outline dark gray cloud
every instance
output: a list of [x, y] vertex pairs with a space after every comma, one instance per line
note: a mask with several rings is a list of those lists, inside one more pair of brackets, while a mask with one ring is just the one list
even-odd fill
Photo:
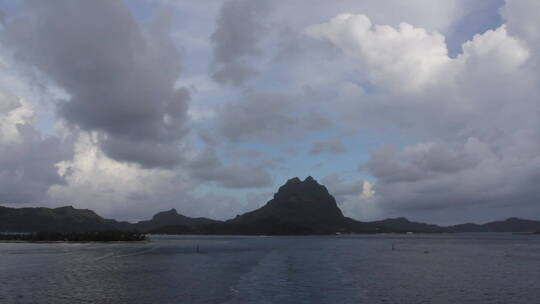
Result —
[[272, 180], [271, 176], [267, 170], [269, 164], [264, 162], [236, 162], [232, 164], [224, 164], [219, 158], [214, 148], [208, 148], [200, 153], [189, 163], [189, 167], [192, 177], [199, 180], [204, 181], [216, 182], [218, 185], [229, 188], [257, 188], [266, 187], [272, 185]]
[[30, 125], [21, 123], [16, 125], [17, 135], [16, 141], [0, 141], [0, 203], [33, 203], [40, 202], [42, 203], [47, 201], [47, 191], [51, 185], [64, 184], [66, 180], [59, 173], [56, 164], [61, 161], [70, 159], [72, 155], [73, 144], [70, 139], [62, 140], [57, 137], [43, 137]]
[[247, 80], [258, 73], [249, 60], [259, 57], [263, 52], [260, 43], [265, 37], [266, 26], [263, 22], [263, 18], [267, 14], [270, 7], [266, 1], [237, 0], [229, 0], [224, 3], [217, 18], [216, 31], [211, 35], [211, 40], [214, 46], [213, 79], [221, 83], [226, 83], [234, 85], [242, 85]]
[[260, 136], [267, 137], [278, 137], [294, 128], [297, 123], [296, 119], [288, 108], [288, 105], [294, 103], [291, 99], [280, 94], [268, 93], [248, 93], [245, 97], [235, 102], [230, 102], [225, 105], [218, 114], [218, 122], [220, 131], [223, 135], [232, 140], [236, 140], [244, 138], [251, 138]]
[[2, 11], [0, 9], [0, 25], [4, 26], [5, 24], [6, 14]]
[[237, 100], [225, 103], [221, 109], [217, 112], [217, 122], [220, 133], [230, 140], [235, 141], [247, 139], [272, 140], [289, 138], [302, 133], [316, 130], [330, 126], [332, 121], [315, 111], [302, 111], [303, 96], [290, 96], [282, 94], [270, 92], [246, 92], [242, 97]]
[[384, 182], [416, 181], [431, 178], [441, 174], [448, 174], [455, 173], [475, 166], [483, 159], [482, 150], [475, 151], [476, 148], [482, 149], [483, 147], [479, 145], [475, 147], [478, 143], [476, 139], [471, 139], [466, 145], [450, 144], [443, 142], [438, 142], [418, 145], [407, 149], [398, 153], [395, 148], [388, 146], [383, 147], [372, 152], [371, 157], [367, 164], [367, 168], [373, 176]]
[[328, 139], [326, 140], [325, 140], [314, 142], [309, 152], [312, 155], [318, 155], [324, 153], [329, 153], [333, 154], [344, 153], [346, 149], [345, 150], [345, 146], [343, 143], [340, 139]]
[[540, 167], [538, 132], [523, 130], [515, 133], [505, 134], [495, 141], [484, 141], [473, 137], [462, 144], [452, 144], [440, 142], [421, 144], [407, 147], [401, 151], [384, 148], [374, 151], [367, 165], [368, 171], [378, 179], [375, 187], [377, 204], [388, 214], [410, 214], [434, 221], [453, 221], [443, 214], [465, 215], [465, 210], [475, 210], [473, 217], [488, 221], [490, 216], [501, 216], [511, 208], [512, 215], [526, 216], [532, 212], [540, 199], [540, 192], [536, 186], [540, 179], [539, 171]]
[[174, 84], [180, 72], [180, 54], [169, 37], [170, 15], [165, 11], [159, 11], [145, 27], [141, 27], [123, 2], [103, 0], [91, 1], [76, 1], [62, 0], [53, 2], [27, 1], [25, 13], [8, 24], [4, 41], [16, 50], [16, 57], [21, 61], [39, 68], [41, 72], [66, 91], [71, 97], [60, 106], [59, 114], [71, 124], [84, 130], [97, 131], [101, 134], [99, 142], [105, 152], [114, 159], [136, 163], [146, 167], [170, 167], [180, 160], [178, 145], [186, 131], [184, 124], [189, 96], [186, 90], [175, 88]]

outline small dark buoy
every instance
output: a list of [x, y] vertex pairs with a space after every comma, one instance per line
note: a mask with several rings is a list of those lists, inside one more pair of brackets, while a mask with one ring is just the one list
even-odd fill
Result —
[[197, 245], [196, 248], [196, 252], [199, 253], [200, 253], [199, 245]]
[[392, 251], [396, 250], [395, 249], [394, 243], [392, 243]]
[[430, 252], [426, 250], [425, 252], [424, 250], [424, 254], [428, 254]]

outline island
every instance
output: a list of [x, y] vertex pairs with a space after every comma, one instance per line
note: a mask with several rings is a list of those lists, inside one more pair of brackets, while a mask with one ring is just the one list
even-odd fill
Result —
[[313, 177], [307, 177], [304, 181], [295, 176], [280, 187], [271, 200], [258, 209], [238, 215], [234, 218], [223, 221], [206, 218], [194, 218], [179, 214], [175, 208], [157, 213], [151, 219], [132, 223], [103, 218], [90, 209], [79, 209], [69, 206], [57, 208], [16, 208], [0, 207], [0, 240], [37, 241], [145, 241], [145, 234], [193, 234], [216, 235], [324, 235], [349, 234], [400, 233], [404, 234], [417, 233], [505, 232], [524, 233], [530, 234], [540, 231], [540, 221], [521, 219], [512, 217], [502, 221], [495, 221], [482, 224], [469, 223], [457, 225], [447, 226], [415, 222], [402, 217], [366, 222], [346, 217], [340, 209], [335, 199], [324, 185], [319, 184]]

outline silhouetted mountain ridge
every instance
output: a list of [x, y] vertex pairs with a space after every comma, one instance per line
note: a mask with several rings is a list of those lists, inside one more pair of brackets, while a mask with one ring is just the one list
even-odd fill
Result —
[[69, 206], [57, 208], [14, 208], [0, 207], [0, 231], [21, 232], [47, 231], [52, 232], [80, 232], [114, 230], [177, 234], [235, 234], [258, 235], [295, 235], [349, 233], [404, 233], [408, 232], [421, 233], [465, 232], [531, 232], [540, 231], [540, 221], [526, 220], [513, 217], [506, 220], [479, 224], [469, 223], [444, 227], [431, 224], [414, 222], [402, 217], [370, 222], [362, 222], [344, 216], [335, 199], [326, 188], [310, 176], [303, 181], [296, 177], [288, 180], [275, 194], [273, 198], [260, 208], [246, 213], [227, 221], [221, 221], [205, 218], [194, 218], [185, 216], [172, 209], [155, 214], [152, 219], [135, 223], [121, 222], [101, 217], [91, 210], [79, 209]]
[[451, 226], [447, 227], [451, 232], [540, 232], [540, 221], [522, 219], [514, 217], [512, 217], [502, 221], [496, 221], [483, 224], [476, 224], [470, 223], [458, 225]]
[[141, 221], [136, 224], [137, 230], [148, 231], [167, 226], [192, 226], [210, 224], [214, 224], [221, 223], [221, 221], [214, 220], [206, 218], [193, 218], [182, 215], [178, 213], [174, 208], [167, 211], [160, 212], [154, 215], [152, 219], [145, 221]]
[[117, 230], [127, 230], [132, 229], [132, 224], [125, 222], [118, 222], [114, 220], [104, 219], [91, 210], [85, 209], [77, 209], [71, 206], [55, 208], [46, 208], [42, 207], [34, 208], [9, 208], [0, 206], [0, 231], [25, 232], [47, 231], [64, 232], [83, 232], [94, 231]]
[[413, 222], [404, 217], [399, 217], [397, 218], [391, 218], [379, 221], [369, 222], [371, 224], [385, 228], [395, 232], [404, 232], [427, 233], [437, 233], [448, 232], [446, 227], [442, 227], [437, 225], [423, 223]]

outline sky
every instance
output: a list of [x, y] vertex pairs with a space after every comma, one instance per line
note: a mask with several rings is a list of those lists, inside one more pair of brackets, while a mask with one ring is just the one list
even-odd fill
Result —
[[104, 217], [133, 221], [149, 218], [157, 212], [175, 207], [183, 215], [227, 219], [264, 205], [288, 178], [312, 176], [327, 187], [346, 216], [365, 221], [402, 216], [418, 221], [442, 224], [489, 221], [518, 217], [540, 220], [540, 17], [539, 0], [409, 0], [362, 0], [225, 0], [191, 1], [154, 0], [36, 1], [0, 0], [0, 205], [13, 207], [70, 205], [93, 210]]

